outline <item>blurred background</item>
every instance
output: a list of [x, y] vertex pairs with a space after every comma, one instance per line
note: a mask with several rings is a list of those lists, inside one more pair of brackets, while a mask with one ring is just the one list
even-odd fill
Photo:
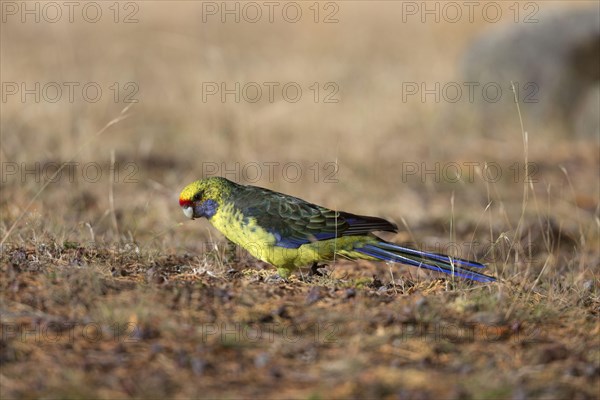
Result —
[[[197, 223], [186, 223], [176, 201], [181, 188], [195, 179], [218, 175], [292, 194], [333, 208], [390, 218], [402, 226], [448, 238], [453, 228], [465, 236], [484, 235], [493, 243], [501, 232], [513, 230], [523, 210], [524, 198], [537, 197], [530, 219], [538, 222], [540, 213], [574, 236], [598, 213], [598, 58], [600, 33], [597, 2], [491, 2], [468, 5], [451, 2], [285, 2], [150, 2], [89, 3], [2, 2], [1, 56], [2, 92], [1, 126], [2, 192], [0, 203], [2, 235], [10, 242], [46, 235], [57, 240], [100, 241], [134, 241], [144, 247], [169, 251], [198, 250], [198, 241], [216, 233]], [[510, 81], [514, 81], [526, 138], [522, 129]], [[5, 234], [21, 215], [9, 238]]]
[[[597, 1], [456, 2], [424, 1], [253, 2], [147, 1], [47, 2], [2, 0], [0, 34], [0, 398], [184, 398], [203, 397], [260, 398], [579, 398], [597, 398], [600, 350], [599, 120], [600, 9]], [[181, 189], [195, 179], [221, 175], [237, 182], [262, 186], [345, 211], [388, 218], [399, 225], [401, 232], [384, 238], [483, 262], [499, 282], [480, 286], [403, 266], [338, 260], [324, 277], [296, 274], [287, 282], [270, 282], [273, 269], [232, 248], [206, 221], [186, 221], [177, 201]]]

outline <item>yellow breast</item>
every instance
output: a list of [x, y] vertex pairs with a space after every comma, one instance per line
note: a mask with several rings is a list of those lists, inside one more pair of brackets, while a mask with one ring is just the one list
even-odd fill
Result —
[[242, 213], [234, 208], [232, 204], [224, 204], [210, 220], [213, 226], [217, 229], [230, 240], [246, 249], [251, 254], [255, 257], [261, 260], [272, 263], [269, 253], [272, 253], [272, 249], [276, 242], [276, 238], [270, 233], [258, 226], [254, 218], [244, 218]]

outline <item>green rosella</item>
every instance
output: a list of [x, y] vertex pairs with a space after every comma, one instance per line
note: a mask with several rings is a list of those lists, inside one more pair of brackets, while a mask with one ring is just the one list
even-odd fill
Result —
[[375, 231], [397, 232], [397, 228], [393, 223], [381, 218], [357, 215], [333, 210], [307, 202], [301, 199], [259, 187], [240, 185], [221, 177], [214, 177], [192, 182], [181, 191], [179, 202], [185, 215], [191, 219], [204, 217], [228, 239], [244, 248], [255, 257], [275, 266], [280, 276], [286, 278], [297, 268], [312, 264], [314, 269], [318, 262], [333, 260], [336, 255], [352, 260], [359, 259], [402, 263], [482, 282], [495, 282], [495, 278], [476, 271], [470, 268], [484, 268], [483, 264], [440, 254], [425, 252], [400, 246], [383, 240], [371, 233]]

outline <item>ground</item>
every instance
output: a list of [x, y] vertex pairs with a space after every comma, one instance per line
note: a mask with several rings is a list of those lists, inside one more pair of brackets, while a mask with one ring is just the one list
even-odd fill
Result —
[[[0, 397], [5, 398], [457, 398], [597, 398], [600, 391], [600, 295], [599, 140], [562, 129], [530, 130], [528, 122], [536, 118], [525, 103], [514, 104], [509, 82], [502, 82], [505, 97], [514, 107], [513, 115], [490, 133], [472, 121], [478, 108], [428, 96], [404, 96], [403, 88], [460, 81], [457, 65], [471, 40], [491, 26], [485, 19], [461, 23], [426, 21], [399, 13], [400, 2], [371, 7], [365, 2], [321, 3], [320, 21], [339, 7], [336, 24], [314, 23], [312, 3], [299, 2], [307, 19], [295, 25], [284, 20], [237, 23], [211, 19], [214, 3], [180, 2], [168, 6], [161, 1], [132, 3], [119, 14], [102, 2], [104, 19], [93, 24], [85, 20], [33, 23], [6, 14], [0, 32], [3, 98], [0, 119], [2, 171], [0, 202]], [[285, 281], [274, 278], [275, 269], [230, 244], [205, 221], [185, 220], [176, 200], [181, 189], [194, 179], [216, 175], [273, 189], [348, 212], [386, 217], [398, 224], [400, 233], [384, 235], [387, 240], [479, 260], [499, 282], [488, 284], [473, 283], [403, 265], [339, 260], [326, 266], [324, 276], [312, 276], [308, 267]], [[264, 97], [253, 103], [252, 92], [238, 92], [240, 99], [209, 94], [224, 81], [228, 89], [255, 83], [262, 87]], [[95, 103], [76, 90], [71, 103], [64, 82], [95, 83], [104, 93]], [[268, 81], [302, 88], [303, 97], [295, 103], [276, 91], [274, 102], [267, 98]], [[64, 89], [58, 102], [54, 95], [52, 81]], [[34, 93], [20, 97], [23, 81]], [[122, 22], [136, 9], [137, 23]], [[39, 101], [35, 98], [35, 82], [40, 83]], [[505, 18], [515, 17], [505, 4]], [[555, 2], [536, 2], [541, 9]]]

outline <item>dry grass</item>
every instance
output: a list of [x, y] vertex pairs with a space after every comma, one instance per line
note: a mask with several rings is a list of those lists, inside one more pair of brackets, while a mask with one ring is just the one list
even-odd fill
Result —
[[[0, 384], [2, 398], [250, 397], [551, 398], [596, 398], [600, 388], [600, 333], [598, 141], [558, 131], [527, 132], [529, 111], [522, 107], [523, 129], [516, 108], [501, 137], [485, 135], [474, 126], [469, 105], [401, 98], [402, 82], [456, 82], [458, 60], [471, 39], [490, 25], [478, 19], [473, 23], [401, 23], [396, 2], [375, 8], [361, 2], [341, 3], [338, 24], [289, 23], [227, 24], [203, 22], [200, 3], [173, 3], [167, 16], [162, 2], [142, 2], [134, 24], [115, 24], [109, 17], [98, 23], [2, 24], [2, 82], [98, 82], [104, 92], [100, 101], [21, 102], [17, 95], [2, 103], [2, 140], [0, 308], [1, 313]], [[308, 277], [306, 271], [281, 284], [268, 279], [274, 270], [229, 245], [204, 221], [186, 222], [176, 202], [180, 189], [214, 165], [231, 169], [238, 163], [241, 172], [228, 177], [244, 182], [243, 167], [258, 162], [263, 177], [254, 183], [347, 211], [388, 217], [407, 229], [389, 239], [437, 250], [452, 250], [485, 262], [501, 280], [495, 285], [474, 285], [405, 267], [338, 261], [327, 277]], [[299, 82], [305, 93], [298, 103], [202, 100], [202, 82]], [[314, 103], [309, 85], [334, 81], [339, 86], [339, 104]], [[282, 165], [298, 162], [304, 175], [296, 182], [282, 174]], [[136, 105], [123, 104], [124, 83], [137, 84]], [[499, 167], [503, 177], [492, 183], [486, 177], [485, 163]], [[450, 163], [461, 165], [464, 174], [459, 181], [443, 170]], [[90, 162], [103, 172], [97, 182], [83, 176]], [[121, 83], [121, 101], [115, 102], [110, 87], [115, 82]], [[333, 183], [325, 179], [334, 161], [339, 166]], [[439, 175], [418, 173], [437, 164], [442, 168]], [[56, 172], [58, 165], [68, 161], [79, 163]], [[269, 180], [268, 162], [279, 163]], [[39, 168], [26, 175], [22, 163]], [[11, 165], [17, 165], [17, 175], [8, 174]], [[420, 169], [414, 176], [406, 172], [415, 166]]]

